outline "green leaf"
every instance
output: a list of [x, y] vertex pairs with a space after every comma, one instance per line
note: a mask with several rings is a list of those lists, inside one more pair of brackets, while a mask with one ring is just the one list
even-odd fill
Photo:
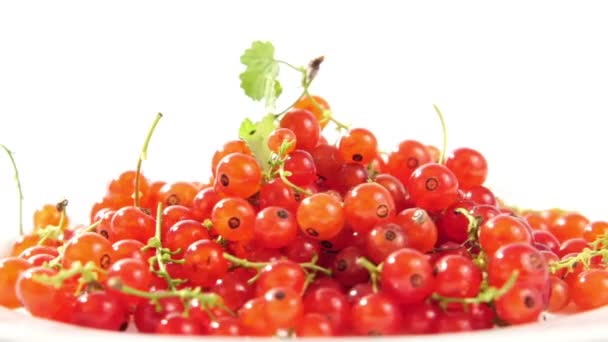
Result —
[[239, 75], [241, 82], [241, 87], [250, 98], [257, 101], [264, 100], [267, 109], [273, 109], [276, 100], [282, 92], [282, 87], [278, 79], [280, 69], [279, 64], [274, 57], [274, 46], [269, 42], [255, 41], [243, 54], [240, 59], [241, 63], [246, 66], [246, 70]]
[[273, 130], [277, 127], [274, 114], [268, 114], [260, 121], [255, 123], [247, 118], [242, 123], [239, 130], [239, 137], [244, 140], [260, 165], [264, 173], [268, 172], [270, 167], [269, 163], [272, 153], [267, 144], [268, 137]]

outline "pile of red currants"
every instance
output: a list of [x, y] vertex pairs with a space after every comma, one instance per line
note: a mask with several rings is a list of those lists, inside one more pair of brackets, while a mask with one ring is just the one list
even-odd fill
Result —
[[[9, 255], [0, 260], [0, 306], [26, 309], [32, 316], [88, 327], [118, 331], [135, 330], [144, 333], [237, 336], [279, 336], [283, 337], [428, 334], [475, 330], [537, 322], [543, 313], [574, 313], [608, 305], [608, 221], [591, 222], [578, 212], [559, 210], [523, 210], [503, 205], [484, 184], [489, 169], [485, 157], [476, 149], [460, 148], [445, 157], [445, 143], [442, 149], [405, 139], [392, 153], [380, 153], [375, 134], [364, 128], [347, 128], [333, 117], [327, 101], [309, 93], [307, 88], [319, 65], [305, 72], [304, 93], [292, 106], [257, 123], [245, 120], [237, 140], [226, 142], [211, 159], [212, 178], [206, 183], [151, 181], [140, 172], [142, 157], [136, 170], [124, 172], [109, 183], [105, 197], [92, 207], [89, 227], [73, 225], [66, 214], [68, 201], [42, 207], [34, 216], [34, 230], [15, 241]], [[333, 123], [343, 130], [336, 144], [327, 143], [322, 130]], [[159, 113], [148, 138], [161, 117]]]

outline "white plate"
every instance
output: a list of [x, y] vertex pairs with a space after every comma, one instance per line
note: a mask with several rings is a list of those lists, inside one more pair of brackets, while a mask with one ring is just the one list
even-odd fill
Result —
[[[608, 340], [608, 307], [567, 317], [559, 317], [543, 322], [512, 327], [466, 333], [433, 335], [425, 336], [374, 337], [374, 341], [415, 341], [430, 342], [434, 341], [451, 342], [461, 342], [464, 337], [467, 342], [490, 342], [536, 341], [567, 342], [579, 341], [590, 342], [604, 342]], [[0, 341], [43, 341], [48, 342], [50, 336], [55, 340], [68, 342], [73, 341], [82, 341], [86, 337], [86, 342], [104, 342], [110, 340], [114, 342], [162, 341], [192, 341], [223, 342], [242, 341], [244, 338], [197, 337], [175, 337], [130, 333], [117, 333], [81, 328], [45, 320], [30, 317], [21, 313], [0, 308]], [[370, 338], [349, 338], [317, 339], [321, 341], [337, 341], [366, 340]], [[253, 340], [272, 340], [268, 338], [247, 338]]]
[[[595, 341], [608, 342], [608, 307], [595, 310], [570, 316], [554, 317], [542, 322], [519, 326], [467, 333], [418, 336], [381, 337], [373, 339], [380, 341], [424, 341], [460, 342], [463, 337], [469, 342], [478, 341], [482, 342], [521, 341], [537, 341], [566, 342], [579, 341], [590, 342]], [[82, 341], [85, 336], [87, 342], [104, 342], [108, 340], [115, 342], [153, 341], [176, 341], [201, 340], [201, 337], [173, 337], [128, 333], [109, 332], [84, 328], [31, 317], [21, 312], [8, 310], [0, 307], [0, 341], [43, 341], [48, 342], [50, 336], [55, 340], [67, 342], [72, 341]], [[10, 240], [5, 236], [0, 236], [0, 255], [6, 255]], [[221, 338], [203, 337], [206, 342], [219, 342], [242, 341], [242, 338]], [[351, 341], [352, 337], [334, 340]]]

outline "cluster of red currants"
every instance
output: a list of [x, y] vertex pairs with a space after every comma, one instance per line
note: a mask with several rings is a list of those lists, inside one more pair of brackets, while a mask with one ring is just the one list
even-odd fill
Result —
[[93, 206], [90, 227], [70, 226], [66, 213], [66, 202], [43, 208], [34, 215], [35, 230], [14, 243], [11, 255], [0, 260], [0, 305], [10, 308], [24, 307], [33, 316], [99, 329], [124, 330], [130, 325], [145, 333], [250, 336], [326, 336], [424, 334], [476, 330], [538, 321], [542, 312], [571, 313], [608, 305], [608, 222], [591, 222], [579, 213], [558, 210], [524, 211], [503, 205], [484, 184], [488, 170], [486, 159], [477, 150], [461, 147], [444, 159], [445, 151], [408, 139], [387, 155], [380, 153], [375, 135], [365, 128], [347, 129], [336, 144], [328, 144], [321, 131], [330, 122], [329, 105], [319, 96], [305, 96], [284, 114], [277, 116], [273, 127], [255, 150], [245, 139], [229, 141], [216, 152], [211, 162], [213, 178], [207, 183], [149, 181], [137, 171], [127, 171], [109, 184], [105, 198]]

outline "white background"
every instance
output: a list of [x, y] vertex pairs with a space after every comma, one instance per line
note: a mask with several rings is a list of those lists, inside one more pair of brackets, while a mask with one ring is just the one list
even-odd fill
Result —
[[[157, 111], [165, 114], [152, 141], [144, 168], [147, 177], [168, 180], [208, 180], [211, 154], [225, 141], [236, 138], [240, 121], [245, 117], [261, 117], [264, 107], [247, 99], [239, 87], [239, 55], [256, 39], [273, 41], [278, 57], [300, 65], [322, 53], [327, 58], [312, 90], [328, 99], [339, 119], [375, 130], [384, 151], [407, 137], [438, 145], [441, 141], [441, 129], [431, 105], [436, 102], [444, 112], [449, 129], [449, 147], [472, 146], [486, 155], [490, 168], [489, 186], [506, 201], [523, 207], [544, 208], [558, 206], [583, 212], [594, 219], [608, 218], [605, 201], [607, 190], [605, 139], [608, 85], [608, 22], [602, 1], [445, 1], [394, 2], [380, 1], [305, 1], [98, 1], [0, 1], [0, 142], [15, 150], [26, 197], [26, 222], [29, 226], [32, 211], [43, 204], [69, 197], [71, 215], [86, 221], [91, 204], [104, 194], [106, 183], [125, 169], [133, 169], [146, 132]], [[0, 235], [16, 233], [17, 202], [8, 158], [0, 157]], [[292, 101], [297, 89], [287, 78], [284, 82], [286, 91], [279, 107]]]

